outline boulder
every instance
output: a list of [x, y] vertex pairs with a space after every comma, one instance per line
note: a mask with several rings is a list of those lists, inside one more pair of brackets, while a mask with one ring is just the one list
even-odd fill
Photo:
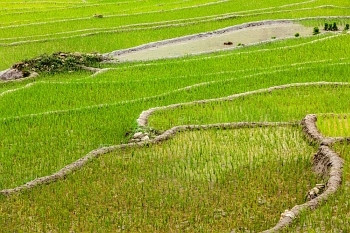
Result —
[[8, 69], [4, 71], [0, 72], [0, 80], [4, 80], [4, 81], [20, 79], [25, 77], [22, 71], [19, 71], [21, 70], [10, 68], [12, 69]]

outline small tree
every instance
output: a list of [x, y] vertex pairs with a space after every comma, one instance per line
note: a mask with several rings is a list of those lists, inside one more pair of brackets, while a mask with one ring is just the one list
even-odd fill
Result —
[[347, 23], [344, 29], [345, 30], [349, 30], [350, 29], [350, 25], [348, 24]]
[[324, 31], [325, 29], [327, 31], [329, 27], [328, 23], [325, 23], [324, 27]]
[[334, 31], [338, 31], [338, 28], [336, 22], [334, 22], [333, 25], [332, 30]]
[[333, 29], [333, 24], [330, 23], [328, 26], [328, 31], [332, 31]]
[[318, 27], [315, 27], [313, 31], [313, 35], [316, 35], [320, 33], [320, 31]]
[[299, 37], [300, 35], [301, 34], [297, 33], [296, 32], [295, 37]]

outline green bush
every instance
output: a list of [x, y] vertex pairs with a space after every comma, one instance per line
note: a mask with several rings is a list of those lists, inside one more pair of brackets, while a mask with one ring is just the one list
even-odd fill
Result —
[[338, 31], [338, 28], [336, 22], [333, 23], [332, 31]]
[[313, 35], [316, 35], [320, 33], [320, 31], [318, 27], [315, 27], [313, 31]]
[[328, 25], [328, 30], [326, 31], [332, 31], [333, 29], [333, 25], [331, 24]]
[[67, 71], [73, 71], [80, 70], [84, 67], [89, 66], [96, 66], [99, 62], [103, 61], [102, 55], [96, 54], [67, 53], [59, 52], [51, 55], [44, 54], [39, 57], [32, 59], [23, 61], [12, 66], [12, 68], [17, 69], [25, 73], [35, 72], [40, 73], [55, 73]]
[[339, 29], [336, 22], [332, 23], [334, 24], [330, 23], [325, 23], [324, 28], [324, 30], [329, 31], [338, 31]]

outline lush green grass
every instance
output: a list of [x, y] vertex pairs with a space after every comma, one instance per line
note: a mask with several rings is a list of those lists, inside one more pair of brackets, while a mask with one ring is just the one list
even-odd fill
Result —
[[323, 135], [333, 137], [350, 137], [350, 119], [348, 114], [344, 114], [340, 115], [322, 115], [318, 117], [317, 126], [319, 128]]
[[181, 133], [171, 140], [158, 145], [151, 145], [147, 147], [122, 150], [107, 155], [91, 163], [73, 176], [52, 186], [42, 186], [24, 194], [0, 200], [0, 221], [2, 232], [25, 231], [75, 231], [114, 232], [123, 230], [130, 232], [164, 232], [175, 231], [220, 232], [252, 230], [257, 231], [272, 226], [279, 218], [280, 213], [298, 203], [303, 203], [306, 192], [318, 182], [316, 177], [312, 174], [310, 158], [315, 149], [307, 144], [299, 127], [198, 131]]

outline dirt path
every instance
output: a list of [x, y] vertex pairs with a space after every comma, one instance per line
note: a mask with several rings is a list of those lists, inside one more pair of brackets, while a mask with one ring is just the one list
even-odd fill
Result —
[[144, 61], [178, 57], [182, 57], [188, 55], [207, 53], [218, 51], [235, 49], [244, 45], [252, 45], [277, 39], [293, 38], [297, 32], [302, 36], [311, 36], [313, 31], [311, 27], [306, 27], [293, 21], [287, 20], [277, 20], [275, 21], [265, 21], [249, 23], [222, 29], [216, 31], [172, 39], [143, 45], [129, 49], [116, 51], [108, 54], [116, 59], [120, 62], [137, 61]]

